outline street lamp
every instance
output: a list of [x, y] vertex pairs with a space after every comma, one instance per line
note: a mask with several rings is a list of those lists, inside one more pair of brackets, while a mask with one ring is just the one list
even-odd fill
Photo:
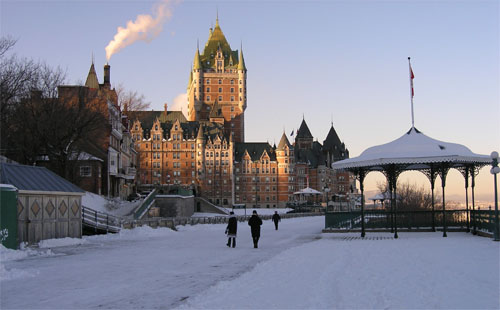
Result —
[[324, 190], [326, 198], [326, 206], [325, 210], [328, 210], [328, 205], [329, 197], [328, 193], [330, 192], [330, 188], [325, 185]]
[[497, 183], [497, 174], [500, 173], [500, 167], [498, 166], [499, 158], [499, 153], [495, 151], [493, 152], [492, 152], [490, 156], [492, 159], [492, 167], [490, 171], [492, 175], [493, 173], [494, 179], [494, 190], [495, 208], [495, 212], [494, 214], [495, 218], [494, 237], [494, 241], [500, 241], [499, 215], [498, 212], [498, 204]]

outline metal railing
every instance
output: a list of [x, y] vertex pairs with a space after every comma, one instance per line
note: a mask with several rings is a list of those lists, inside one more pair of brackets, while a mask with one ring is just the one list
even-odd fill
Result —
[[495, 224], [494, 221], [494, 210], [492, 210], [490, 205], [489, 210], [481, 210], [479, 207], [478, 210], [472, 211], [471, 212], [471, 224], [474, 230], [474, 226], [479, 231], [493, 233]]
[[[384, 210], [367, 210], [365, 213], [365, 229], [394, 229], [395, 225], [400, 229], [431, 229], [443, 226], [443, 211], [428, 211], [424, 210], [414, 211], [404, 211], [392, 212]], [[361, 211], [357, 210], [354, 211], [327, 212], [325, 215], [325, 229], [361, 229]], [[467, 210], [446, 210], [445, 213], [446, 226], [456, 228], [467, 228]], [[476, 210], [478, 219], [478, 228], [479, 226], [479, 211]]]
[[84, 226], [84, 231], [91, 234], [106, 233], [110, 232], [115, 233], [120, 231], [122, 226], [121, 225], [122, 220], [120, 218], [109, 215], [86, 207], [82, 207], [82, 226]]
[[153, 189], [144, 200], [141, 204], [134, 212], [134, 219], [140, 219], [150, 207], [154, 202], [155, 198], [157, 194], [157, 190]]
[[[213, 217], [187, 217], [165, 218], [151, 218], [136, 220], [131, 220], [129, 221], [125, 220], [122, 224], [123, 228], [128, 229], [147, 225], [154, 228], [159, 227], [167, 227], [173, 229], [177, 226], [182, 225], [211, 224], [225, 224], [229, 221], [229, 216], [217, 216]], [[286, 214], [280, 214], [281, 219], [294, 218], [301, 217], [318, 216], [323, 215], [318, 213], [290, 213]], [[237, 216], [237, 220], [240, 222], [248, 221], [251, 215], [245, 216]], [[263, 220], [270, 220], [272, 217], [272, 215], [258, 215]]]

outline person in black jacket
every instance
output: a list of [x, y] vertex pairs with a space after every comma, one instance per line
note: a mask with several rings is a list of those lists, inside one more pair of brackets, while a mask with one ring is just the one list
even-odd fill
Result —
[[251, 228], [251, 232], [254, 245], [254, 248], [258, 248], [258, 243], [260, 236], [260, 231], [262, 223], [262, 221], [255, 210], [254, 209], [253, 213], [248, 222], [248, 224]]
[[226, 245], [229, 247], [231, 246], [231, 238], [232, 240], [232, 246], [234, 249], [236, 244], [237, 226], [237, 220], [234, 214], [235, 213], [231, 211], [230, 213], [230, 217], [225, 231], [228, 237], [228, 241]]
[[277, 212], [276, 210], [272, 217], [272, 221], [274, 222], [275, 226], [275, 230], [278, 230], [278, 221], [279, 223], [281, 219], [278, 213]]

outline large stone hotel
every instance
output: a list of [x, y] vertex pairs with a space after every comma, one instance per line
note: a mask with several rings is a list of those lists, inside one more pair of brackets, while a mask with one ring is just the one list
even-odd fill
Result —
[[322, 144], [314, 140], [304, 118], [291, 144], [284, 131], [278, 146], [264, 142], [245, 142], [245, 121], [244, 114], [247, 107], [247, 71], [242, 50], [232, 50], [221, 29], [217, 20], [201, 53], [198, 47], [195, 53], [187, 89], [188, 101], [187, 119], [181, 111], [168, 111], [166, 104], [163, 111], [125, 111], [131, 122], [130, 132], [138, 154], [137, 180], [138, 186], [178, 186], [194, 189], [197, 195], [205, 198], [215, 204], [227, 207], [236, 204], [245, 204], [249, 207], [267, 208], [284, 207], [295, 199], [293, 193], [308, 186], [324, 193], [322, 200], [337, 194], [346, 194], [352, 191], [353, 179], [347, 172], [334, 172], [330, 163], [350, 157], [348, 151], [339, 138], [332, 124], [328, 134]]

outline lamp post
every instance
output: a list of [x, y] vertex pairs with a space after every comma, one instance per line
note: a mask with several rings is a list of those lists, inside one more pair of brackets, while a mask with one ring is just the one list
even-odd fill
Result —
[[326, 198], [325, 201], [326, 199], [326, 206], [325, 211], [329, 210], [328, 209], [328, 203], [329, 199], [327, 198], [329, 198], [328, 193], [330, 192], [330, 188], [325, 185], [324, 190]]
[[495, 151], [493, 152], [492, 152], [490, 156], [492, 159], [492, 168], [490, 171], [492, 175], [493, 173], [494, 179], [494, 191], [495, 207], [494, 220], [495, 224], [494, 231], [493, 237], [494, 235], [494, 241], [500, 241], [499, 215], [498, 212], [498, 204], [497, 183], [497, 175], [500, 171], [500, 167], [498, 165], [499, 157], [499, 153]]

